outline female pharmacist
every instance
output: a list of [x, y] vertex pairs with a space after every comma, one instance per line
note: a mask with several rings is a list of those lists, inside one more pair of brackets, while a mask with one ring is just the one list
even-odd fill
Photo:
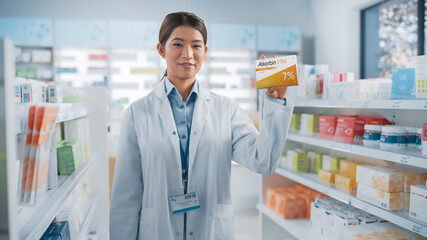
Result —
[[161, 26], [157, 48], [162, 58], [166, 59], [167, 65], [165, 76], [155, 89], [147, 96], [133, 103], [125, 112], [122, 123], [113, 188], [110, 215], [110, 239], [120, 239], [164, 240], [169, 239], [222, 240], [233, 239], [233, 213], [230, 190], [231, 159], [255, 172], [265, 174], [271, 174], [277, 166], [285, 141], [293, 109], [283, 101], [287, 88], [269, 88], [264, 103], [261, 125], [259, 134], [247, 114], [237, 104], [202, 87], [196, 79], [196, 75], [201, 68], [207, 49], [207, 31], [203, 20], [191, 13], [177, 12], [166, 16]]

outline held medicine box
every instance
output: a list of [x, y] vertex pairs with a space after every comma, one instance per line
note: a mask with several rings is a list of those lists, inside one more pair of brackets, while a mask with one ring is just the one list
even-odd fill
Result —
[[257, 88], [279, 87], [284, 86], [295, 86], [299, 85], [298, 82], [297, 63], [297, 59], [295, 55], [290, 55], [292, 56], [288, 56], [266, 59], [256, 60], [256, 74]]

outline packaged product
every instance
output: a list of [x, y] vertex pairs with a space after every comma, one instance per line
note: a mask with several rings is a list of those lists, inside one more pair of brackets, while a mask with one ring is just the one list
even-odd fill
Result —
[[341, 190], [350, 194], [356, 194], [357, 190], [357, 184], [355, 175], [345, 174], [337, 174], [336, 173], [334, 183], [335, 181], [335, 187]]
[[362, 184], [359, 181], [357, 188], [357, 198], [368, 202], [381, 208], [388, 210], [401, 210], [405, 209], [405, 194], [402, 192], [388, 192], [381, 190]]
[[318, 181], [328, 186], [332, 186], [334, 183], [335, 175], [337, 171], [333, 171], [327, 170], [319, 169], [318, 174]]
[[427, 203], [427, 187], [423, 185], [415, 185], [411, 187], [410, 206], [410, 213], [409, 215], [414, 218], [418, 219], [424, 222], [427, 222], [427, 207], [426, 209]]
[[319, 137], [323, 139], [332, 140], [334, 139], [336, 126], [336, 117], [334, 116], [319, 116]]
[[339, 116], [338, 118], [337, 116], [337, 122], [335, 134], [335, 141], [337, 141], [347, 143], [362, 144], [363, 142], [364, 126], [366, 121], [364, 118], [352, 117], [343, 116]]
[[358, 165], [358, 163], [356, 162], [344, 159], [340, 159], [339, 164], [339, 172], [343, 174], [356, 175], [356, 169]]
[[340, 159], [327, 155], [323, 155], [322, 158], [322, 169], [326, 170], [330, 170], [335, 171], [339, 169], [339, 167]]
[[392, 169], [383, 167], [375, 166], [357, 166], [356, 179], [358, 183], [388, 192], [403, 192], [404, 180], [404, 175], [396, 172]]
[[308, 170], [315, 173], [318, 173], [318, 170], [322, 168], [322, 154], [311, 151], [309, 151], [307, 152], [308, 166]]
[[294, 54], [289, 56], [280, 57], [265, 59], [261, 59], [256, 61], [256, 72], [257, 88], [279, 87], [284, 86], [298, 86], [297, 58]]

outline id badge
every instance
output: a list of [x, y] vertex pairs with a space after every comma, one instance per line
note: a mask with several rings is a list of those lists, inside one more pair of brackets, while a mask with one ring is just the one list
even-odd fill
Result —
[[169, 200], [171, 205], [173, 215], [174, 214], [176, 214], [183, 213], [196, 210], [200, 208], [200, 206], [199, 201], [197, 196], [197, 192], [191, 192], [191, 193], [179, 195], [170, 198]]

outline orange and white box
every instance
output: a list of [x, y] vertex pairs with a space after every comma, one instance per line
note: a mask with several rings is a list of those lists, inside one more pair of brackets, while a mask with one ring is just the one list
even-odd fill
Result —
[[295, 86], [299, 85], [298, 81], [297, 64], [297, 58], [295, 54], [288, 56], [256, 60], [256, 74], [257, 88], [279, 87], [284, 86]]
[[395, 172], [400, 173], [404, 175], [404, 192], [408, 192], [409, 194], [411, 185], [422, 185], [427, 179], [427, 171], [425, 170], [420, 170], [416, 169], [412, 170], [407, 170], [397, 169], [398, 168], [394, 169]]
[[357, 198], [368, 202], [372, 204], [387, 210], [405, 210], [405, 196], [404, 192], [387, 192], [368, 186], [359, 183], [357, 189]]
[[414, 218], [418, 219], [424, 222], [427, 222], [427, 207], [426, 209], [427, 203], [427, 187], [426, 187], [422, 185], [415, 185], [411, 186], [410, 207], [410, 216]]
[[357, 166], [356, 180], [359, 184], [363, 184], [367, 186], [387, 192], [403, 192], [404, 188], [404, 175], [396, 172], [392, 169], [383, 167], [371, 166]]

